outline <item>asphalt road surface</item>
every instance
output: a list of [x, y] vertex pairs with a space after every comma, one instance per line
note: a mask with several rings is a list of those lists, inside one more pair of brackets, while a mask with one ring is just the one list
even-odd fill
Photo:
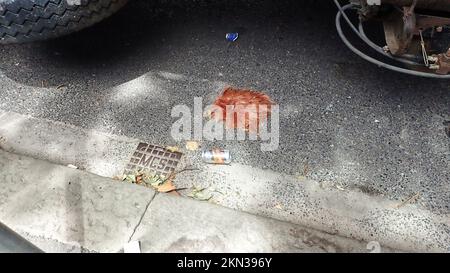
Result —
[[[280, 105], [280, 148], [272, 152], [260, 152], [260, 143], [248, 141], [228, 141], [204, 144], [230, 149], [235, 162], [294, 175], [304, 175], [316, 181], [337, 183], [343, 187], [359, 189], [370, 194], [403, 200], [417, 193], [421, 193], [420, 204], [437, 213], [449, 214], [450, 186], [450, 138], [446, 135], [444, 123], [450, 119], [450, 100], [449, 81], [415, 78], [384, 70], [357, 58], [340, 42], [334, 27], [335, 8], [331, 1], [277, 1], [273, 0], [191, 1], [157, 1], [137, 0], [130, 3], [116, 15], [94, 27], [70, 36], [50, 41], [31, 44], [0, 46], [0, 59], [0, 109], [60, 121], [87, 128], [138, 138], [151, 143], [166, 145], [176, 144], [169, 134], [174, 119], [169, 115], [173, 106], [181, 104], [192, 106], [194, 97], [199, 96], [210, 102], [226, 84], [263, 91]], [[225, 33], [237, 30], [241, 35], [233, 45], [225, 41]], [[28, 87], [16, 89], [11, 81]], [[58, 87], [50, 92], [47, 87]], [[144, 75], [141, 80], [129, 82]]]

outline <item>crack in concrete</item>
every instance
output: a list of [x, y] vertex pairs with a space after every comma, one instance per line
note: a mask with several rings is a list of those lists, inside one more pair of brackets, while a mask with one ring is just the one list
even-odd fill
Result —
[[155, 193], [152, 198], [151, 198], [146, 206], [144, 211], [141, 216], [136, 226], [135, 226], [131, 235], [129, 238], [128, 243], [130, 242], [137, 230], [137, 229], [141, 224], [145, 215], [146, 214], [148, 209], [150, 205], [158, 194], [158, 192], [155, 192]]

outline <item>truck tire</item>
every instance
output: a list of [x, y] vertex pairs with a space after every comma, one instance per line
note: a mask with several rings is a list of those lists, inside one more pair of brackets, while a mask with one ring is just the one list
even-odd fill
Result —
[[31, 42], [32, 41], [43, 40], [63, 36], [90, 26], [109, 16], [124, 6], [127, 0], [0, 0], [0, 44]]

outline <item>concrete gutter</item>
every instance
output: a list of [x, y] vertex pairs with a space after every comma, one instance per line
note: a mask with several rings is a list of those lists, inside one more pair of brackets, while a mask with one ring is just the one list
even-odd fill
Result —
[[450, 217], [446, 215], [438, 215], [418, 205], [389, 200], [381, 196], [373, 196], [357, 191], [349, 190], [303, 178], [299, 178], [237, 164], [233, 164], [229, 166], [217, 166], [209, 165], [194, 173], [184, 172], [177, 176], [175, 183], [179, 188], [194, 184], [199, 188], [210, 187], [216, 191], [225, 194], [216, 194], [216, 202], [224, 206], [297, 224], [324, 231], [330, 233], [365, 241], [377, 241], [383, 246], [414, 252], [450, 252]]
[[[191, 164], [200, 170], [192, 172], [185, 172], [178, 174], [175, 183], [179, 188], [196, 186], [209, 188], [215, 191], [213, 201], [219, 205], [261, 216], [268, 217], [306, 227], [366, 242], [375, 241], [385, 247], [407, 251], [442, 252], [450, 252], [450, 216], [435, 213], [418, 204], [403, 204], [399, 201], [388, 200], [382, 196], [371, 195], [350, 189], [344, 189], [337, 186], [238, 164], [227, 166], [215, 166], [200, 164], [196, 154], [186, 153], [184, 165]], [[73, 164], [88, 172], [108, 177], [112, 177], [121, 173], [127, 161], [139, 142], [139, 140], [116, 136], [88, 130], [57, 122], [29, 117], [12, 113], [0, 113], [0, 147], [7, 151], [28, 156], [47, 160], [56, 164]], [[149, 196], [138, 202], [141, 208], [147, 204]], [[137, 219], [127, 220], [132, 225]], [[141, 215], [142, 211], [137, 211], [134, 215]], [[90, 191], [86, 184], [85, 188]]]
[[164, 194], [157, 194], [151, 189], [106, 178], [85, 172], [10, 153], [0, 150], [0, 220], [5, 223], [45, 251], [52, 252], [120, 252], [125, 244], [132, 240], [140, 240], [142, 252], [367, 252], [367, 243], [329, 234], [292, 224], [236, 211], [212, 204]]
[[136, 148], [139, 142], [138, 140], [89, 130], [84, 130], [78, 127], [67, 124], [42, 119], [38, 119], [10, 112], [2, 112], [0, 109], [0, 146], [5, 150], [16, 153], [42, 159], [62, 165], [72, 165], [80, 167], [89, 172], [97, 174], [101, 176], [112, 177], [121, 173], [130, 157]]

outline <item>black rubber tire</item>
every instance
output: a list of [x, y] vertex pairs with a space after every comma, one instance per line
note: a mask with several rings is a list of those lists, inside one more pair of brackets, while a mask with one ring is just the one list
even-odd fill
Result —
[[31, 42], [32, 41], [43, 40], [63, 36], [90, 26], [109, 16], [121, 8], [128, 0], [0, 0], [0, 44]]

